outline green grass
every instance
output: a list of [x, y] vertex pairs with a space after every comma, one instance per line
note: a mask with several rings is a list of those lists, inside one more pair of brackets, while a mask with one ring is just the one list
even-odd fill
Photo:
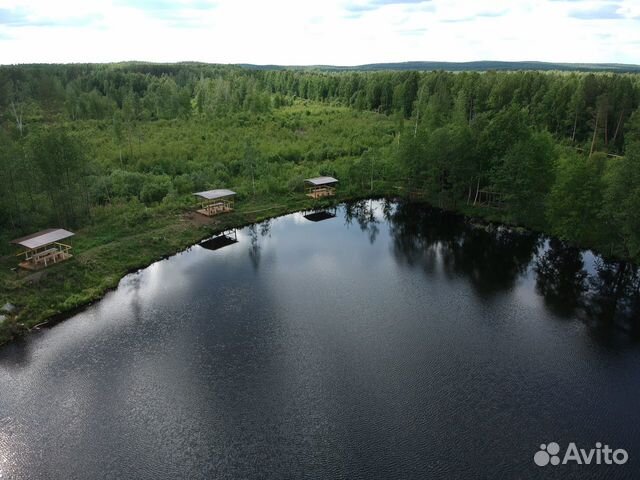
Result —
[[[196, 221], [190, 210], [164, 212], [159, 209], [152, 210], [146, 221], [115, 231], [107, 222], [78, 230], [72, 242], [74, 257], [68, 261], [37, 272], [12, 271], [18, 262], [15, 256], [0, 257], [0, 281], [3, 286], [0, 296], [0, 304], [11, 302], [18, 307], [18, 313], [0, 326], [0, 342], [5, 342], [25, 333], [31, 328], [49, 320], [55, 320], [103, 297], [105, 293], [117, 286], [121, 278], [128, 273], [147, 266], [155, 261], [180, 251], [201, 240], [224, 230], [242, 226], [309, 207], [339, 202], [354, 198], [353, 194], [337, 196], [331, 200], [313, 201], [301, 193], [282, 198], [255, 197], [236, 203], [236, 211], [203, 221]], [[361, 197], [386, 193], [380, 189], [373, 192], [363, 190]]]
[[[302, 193], [302, 178], [323, 174], [335, 175], [342, 180], [338, 201], [368, 194], [369, 163], [363, 163], [358, 171], [353, 168], [365, 150], [378, 152], [376, 185], [378, 189], [389, 181], [385, 176], [390, 163], [381, 161], [393, 138], [393, 122], [384, 115], [298, 100], [294, 105], [258, 115], [239, 113], [216, 119], [197, 117], [185, 120], [166, 120], [139, 122], [126, 128], [123, 140], [117, 143], [111, 122], [87, 120], [66, 123], [68, 131], [81, 138], [88, 154], [86, 158], [92, 204], [89, 217], [83, 214], [77, 225], [62, 225], [77, 233], [72, 240], [74, 258], [36, 273], [17, 270], [18, 259], [8, 244], [9, 239], [38, 229], [59, 225], [57, 212], [41, 210], [49, 201], [43, 194], [36, 193], [35, 201], [27, 197], [21, 198], [23, 220], [31, 226], [23, 231], [0, 234], [0, 305], [9, 302], [18, 306], [17, 314], [0, 325], [0, 344], [47, 320], [56, 319], [100, 298], [109, 290], [115, 288], [122, 277], [163, 257], [177, 252], [219, 231], [305, 208], [314, 203]], [[208, 224], [189, 217], [195, 205], [191, 192], [223, 186], [238, 191], [235, 212], [217, 217]], [[144, 197], [144, 186], [155, 181], [164, 182], [168, 187], [166, 196], [159, 201]], [[77, 196], [73, 203], [79, 210], [86, 192], [71, 190]], [[247, 148], [252, 149], [253, 166], [247, 165]]]

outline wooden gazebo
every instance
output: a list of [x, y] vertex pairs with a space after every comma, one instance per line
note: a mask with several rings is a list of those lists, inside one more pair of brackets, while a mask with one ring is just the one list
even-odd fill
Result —
[[216, 189], [212, 190], [194, 193], [194, 195], [201, 199], [201, 208], [197, 210], [197, 212], [207, 216], [213, 216], [221, 213], [233, 211], [234, 207], [234, 198], [236, 192], [226, 189]]
[[315, 199], [323, 197], [335, 195], [335, 191], [338, 180], [332, 177], [326, 176], [310, 178], [305, 180], [306, 185], [306, 195]]
[[22, 247], [25, 249], [16, 256], [24, 256], [24, 260], [19, 265], [23, 268], [30, 270], [37, 270], [66, 260], [72, 257], [70, 251], [72, 246], [59, 242], [74, 235], [75, 234], [63, 229], [48, 229], [20, 238], [11, 241], [11, 243]]

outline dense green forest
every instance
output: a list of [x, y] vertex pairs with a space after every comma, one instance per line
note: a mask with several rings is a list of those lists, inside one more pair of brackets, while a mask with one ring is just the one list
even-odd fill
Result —
[[239, 191], [240, 199], [290, 197], [300, 193], [306, 175], [331, 174], [341, 179], [342, 192], [391, 191], [398, 186], [422, 193], [439, 205], [534, 228], [619, 257], [640, 259], [640, 76], [634, 74], [554, 72], [328, 72], [285, 70], [252, 70], [240, 67], [194, 64], [131, 64], [99, 65], [33, 65], [0, 67], [0, 251], [7, 251], [7, 238], [53, 225], [77, 228], [99, 224], [139, 223], [153, 213], [180, 211], [190, 204], [192, 191], [227, 186]]

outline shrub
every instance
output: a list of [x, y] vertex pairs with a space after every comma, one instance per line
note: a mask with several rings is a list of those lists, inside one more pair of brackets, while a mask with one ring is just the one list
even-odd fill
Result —
[[170, 178], [165, 175], [160, 176], [153, 176], [146, 179], [144, 184], [140, 193], [140, 200], [147, 205], [162, 201], [171, 189], [172, 184]]

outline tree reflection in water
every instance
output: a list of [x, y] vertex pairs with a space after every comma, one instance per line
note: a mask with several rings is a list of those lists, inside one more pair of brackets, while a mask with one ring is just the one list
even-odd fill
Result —
[[[485, 297], [512, 289], [518, 279], [531, 273], [535, 278], [536, 290], [544, 299], [546, 306], [560, 316], [580, 319], [600, 334], [625, 331], [640, 339], [640, 273], [638, 267], [626, 262], [608, 261], [596, 256], [586, 269], [584, 252], [557, 239], [547, 239], [535, 233], [518, 231], [504, 227], [478, 226], [459, 216], [420, 204], [402, 203], [388, 216], [394, 255], [398, 262], [413, 267], [419, 267], [431, 275], [439, 268], [447, 275], [466, 277], [478, 295]], [[350, 214], [354, 219], [366, 218], [366, 214], [362, 213], [356, 208]]]
[[[374, 199], [363, 200], [352, 202], [345, 204], [345, 223], [350, 226], [355, 219], [361, 230], [367, 234], [370, 244], [374, 243], [380, 231], [379, 222], [375, 214]], [[383, 201], [383, 215], [387, 215], [391, 208], [388, 201]]]
[[539, 235], [529, 232], [521, 233], [512, 231], [503, 227], [477, 226], [465, 221], [464, 217], [422, 205], [410, 204], [400, 204], [391, 217], [390, 228], [395, 256], [398, 261], [413, 266], [422, 266], [426, 272], [433, 272], [438, 265], [450, 276], [462, 275], [468, 278], [478, 294], [485, 296], [513, 287], [518, 277], [525, 272], [540, 244]]
[[636, 338], [640, 338], [640, 278], [638, 267], [625, 262], [617, 261], [608, 261], [598, 258], [595, 263], [596, 274], [588, 277], [589, 289], [584, 299], [585, 320], [595, 327], [605, 330], [609, 330], [621, 328], [629, 332]]
[[249, 250], [249, 256], [253, 267], [256, 271], [258, 270], [261, 258], [261, 248], [259, 240], [260, 237], [269, 237], [271, 233], [271, 218], [258, 224], [253, 224], [248, 227], [248, 233], [250, 241]]
[[550, 239], [548, 248], [539, 257], [535, 264], [537, 290], [544, 298], [546, 303], [556, 312], [568, 317], [575, 316], [582, 320], [601, 334], [613, 333], [623, 329], [638, 339], [640, 336], [640, 278], [638, 267], [626, 262], [605, 260], [596, 256], [592, 264], [593, 275], [587, 273], [581, 251], [556, 239]]
[[580, 304], [580, 300], [587, 290], [587, 272], [583, 269], [584, 264], [581, 251], [574, 247], [569, 246], [557, 239], [550, 239], [547, 250], [538, 257], [534, 266], [534, 270], [536, 274], [536, 290], [543, 296], [547, 306], [556, 312], [564, 316], [573, 314]]

